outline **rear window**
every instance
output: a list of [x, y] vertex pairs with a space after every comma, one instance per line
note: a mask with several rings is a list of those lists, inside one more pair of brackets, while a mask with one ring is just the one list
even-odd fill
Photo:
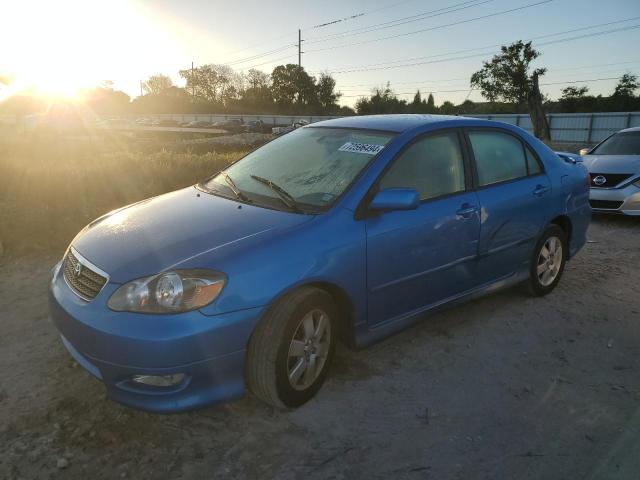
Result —
[[589, 153], [591, 154], [604, 155], [640, 155], [640, 131], [636, 132], [625, 132], [615, 134], [607, 139]]

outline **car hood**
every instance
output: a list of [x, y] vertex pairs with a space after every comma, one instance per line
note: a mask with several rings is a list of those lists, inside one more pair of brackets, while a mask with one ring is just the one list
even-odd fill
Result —
[[640, 155], [587, 155], [583, 157], [582, 156], [584, 164], [591, 173], [610, 173], [631, 174], [640, 173]]
[[[201, 192], [193, 187], [155, 197], [109, 213], [88, 225], [71, 243], [79, 253], [109, 274], [112, 282], [123, 283], [139, 277], [155, 274], [178, 266], [182, 263], [204, 254], [214, 255], [218, 249], [308, 221], [312, 216], [267, 209], [239, 203], [232, 200]], [[200, 267], [211, 267], [207, 258], [203, 258]]]

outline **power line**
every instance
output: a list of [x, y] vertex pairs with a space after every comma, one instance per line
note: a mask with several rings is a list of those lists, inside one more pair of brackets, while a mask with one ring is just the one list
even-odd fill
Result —
[[[376, 67], [368, 68], [360, 68], [345, 70], [329, 70], [330, 73], [348, 73], [377, 70], [383, 70], [423, 65], [437, 63], [441, 63], [478, 57], [492, 54], [495, 51], [489, 51], [472, 54], [426, 61]], [[586, 38], [611, 34], [634, 29], [639, 28], [640, 24], [632, 26], [581, 35], [541, 43], [536, 46], [546, 45], [566, 42]], [[427, 58], [443, 57], [448, 54], [439, 54]], [[465, 51], [457, 51], [450, 54], [464, 53]], [[471, 49], [466, 51], [473, 51], [478, 49]]]
[[352, 36], [393, 27], [405, 24], [423, 20], [465, 9], [477, 6], [491, 2], [496, 0], [468, 0], [446, 7], [445, 7], [389, 21], [335, 33], [322, 37], [313, 37], [309, 38], [309, 43], [317, 43], [344, 37]]
[[[553, 0], [544, 0], [511, 9], [510, 9], [464, 20], [443, 25], [439, 25], [411, 32], [408, 32], [387, 37], [378, 38], [349, 44], [338, 45], [338, 46], [312, 50], [307, 51], [307, 53], [323, 51], [363, 44], [395, 38], [447, 27], [466, 23], [505, 14], [524, 9], [552, 2]], [[251, 61], [280, 52], [289, 48], [298, 46], [298, 44], [287, 44], [275, 49], [224, 63], [224, 65], [230, 66]], [[484, 0], [480, 3], [476, 3], [457, 9], [467, 8], [489, 2], [494, 0]], [[437, 15], [439, 15], [451, 12], [444, 12]]]
[[[385, 88], [386, 85], [377, 84], [369, 86], [369, 89], [365, 88], [351, 88], [353, 89], [336, 87], [337, 91], [349, 93], [353, 94], [358, 93], [365, 93], [375, 88]], [[435, 85], [433, 81], [430, 85], [426, 85], [421, 82], [415, 82], [416, 84], [414, 92], [417, 91], [429, 92], [433, 91], [433, 88], [437, 88], [443, 84]], [[614, 78], [619, 78], [626, 72], [610, 71], [599, 72], [595, 71], [590, 73], [599, 73], [603, 74], [610, 73], [610, 74], [614, 73], [618, 76]], [[460, 88], [466, 90], [470, 87], [467, 85], [453, 85], [449, 88]], [[572, 79], [567, 79], [556, 83], [566, 83], [572, 81]], [[552, 74], [549, 79], [553, 80], [558, 77]], [[469, 76], [462, 78], [468, 81], [472, 74], [467, 75]], [[390, 85], [396, 84], [396, 82], [386, 82]]]
[[[324, 42], [333, 39], [332, 37], [340, 38], [359, 34], [399, 25], [438, 16], [495, 1], [496, 0], [466, 0], [466, 1], [446, 7], [399, 19], [389, 22], [369, 26], [364, 28], [379, 27], [357, 33], [348, 34], [348, 31], [324, 37], [317, 37], [315, 40], [311, 39], [304, 40], [308, 43], [315, 43]], [[256, 54], [224, 63], [224, 65], [231, 66], [256, 60], [263, 57], [278, 53], [291, 47], [297, 47], [299, 58], [301, 53], [301, 28], [298, 31], [298, 44], [288, 44], [269, 51]], [[406, 20], [395, 25], [377, 27], [380, 25], [386, 25], [393, 22], [398, 22], [402, 20]], [[330, 22], [320, 26], [326, 26], [336, 22]], [[366, 12], [355, 16], [367, 15]], [[424, 17], [411, 20], [407, 20], [416, 17]], [[346, 18], [356, 18], [354, 16]], [[429, 13], [434, 15], [427, 16]], [[319, 28], [317, 26], [311, 28]], [[374, 10], [379, 11], [380, 9]]]
[[259, 66], [270, 64], [272, 64], [280, 61], [294, 58], [295, 54], [291, 54], [286, 56], [275, 59], [270, 60], [257, 64], [252, 65], [248, 67], [244, 67], [248, 70], [255, 68]]
[[270, 50], [272, 51], [265, 52], [241, 59], [238, 59], [234, 61], [225, 63], [223, 65], [231, 66], [252, 61], [257, 60], [263, 57], [278, 53], [290, 48], [296, 46], [295, 44], [288, 44], [283, 46], [276, 49]]
[[[399, 63], [435, 58], [451, 55], [474, 52], [481, 50], [491, 49], [501, 47], [505, 42], [501, 43], [489, 45], [439, 54], [433, 55], [414, 57], [371, 64], [361, 65], [352, 68], [364, 68], [389, 65]], [[569, 30], [564, 30], [557, 32], [531, 37], [527, 41], [539, 40], [545, 38], [577, 32], [627, 22], [640, 19], [640, 16], [636, 16], [614, 21], [597, 24], [594, 24]], [[344, 71], [332, 70], [337, 73], [341, 73]]]
[[392, 8], [397, 6], [415, 1], [416, 0], [406, 0], [398, 2], [392, 4], [367, 11], [355, 14], [339, 19], [325, 22], [311, 27], [307, 27], [306, 29], [316, 29], [326, 27], [358, 18], [387, 9]]
[[555, 0], [544, 0], [528, 4], [522, 6], [472, 18], [454, 22], [447, 24], [438, 25], [409, 32], [383, 37], [381, 37], [364, 41], [338, 45], [335, 46], [312, 50], [308, 50], [307, 53], [317, 52], [366, 44], [386, 40], [398, 38], [434, 30], [467, 23], [479, 20], [507, 14], [518, 11], [553, 2]]
[[358, 35], [372, 31], [379, 30], [422, 20], [473, 7], [496, 0], [465, 0], [464, 2], [456, 3], [447, 7], [439, 8], [435, 10], [431, 10], [406, 17], [398, 18], [384, 22], [334, 33], [320, 37], [313, 37], [309, 38], [309, 43], [316, 43], [354, 35]]
[[[584, 83], [600, 81], [618, 80], [620, 77], [609, 77], [605, 78], [586, 79], [578, 80], [560, 82], [542, 83], [539, 85], [541, 86], [559, 85], [570, 84]], [[434, 91], [429, 92], [431, 93], [448, 93], [474, 91], [478, 91], [478, 89], [468, 89], [464, 89], [444, 90]], [[348, 98], [363, 97], [368, 95], [343, 95], [342, 98]], [[417, 92], [414, 91], [410, 92], [405, 92], [395, 93], [395, 95], [413, 95]]]
[[[419, 85], [428, 90], [427, 84], [436, 84], [445, 83], [453, 81], [467, 80], [470, 78], [471, 74], [464, 77], [460, 77], [444, 79], [420, 80], [421, 81], [385, 82], [370, 83], [362, 84], [340, 85], [335, 88], [341, 90], [358, 87], [373, 88], [379, 86], [384, 83], [391, 83], [395, 85]], [[594, 64], [575, 66], [560, 68], [549, 67], [549, 74], [553, 75], [558, 72], [604, 67], [612, 66], [640, 64], [640, 60], [632, 60], [634, 61], [629, 61], [610, 63]], [[607, 72], [598, 72], [601, 73], [609, 73]]]
[[[370, 10], [351, 15], [340, 19], [326, 22], [312, 26], [302, 28], [302, 30], [317, 29], [325, 27], [357, 18], [375, 13], [407, 3], [413, 2], [416, 0], [405, 0], [398, 2]], [[226, 55], [233, 55], [256, 47], [263, 46], [266, 44], [273, 43], [278, 40], [292, 36], [296, 33], [292, 31], [288, 33], [274, 37], [262, 42], [253, 44], [233, 51]]]

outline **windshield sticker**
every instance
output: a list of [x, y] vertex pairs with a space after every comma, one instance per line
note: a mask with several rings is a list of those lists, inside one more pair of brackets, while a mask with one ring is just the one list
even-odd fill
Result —
[[370, 155], [374, 155], [380, 152], [384, 147], [384, 145], [367, 144], [363, 143], [351, 142], [347, 142], [339, 148], [339, 151], [346, 152], [366, 154]]

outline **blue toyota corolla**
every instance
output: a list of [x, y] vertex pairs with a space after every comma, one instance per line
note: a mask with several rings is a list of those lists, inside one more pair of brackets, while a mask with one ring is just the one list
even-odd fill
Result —
[[313, 124], [273, 140], [200, 184], [134, 204], [101, 217], [84, 228], [71, 243], [62, 261], [53, 269], [50, 285], [50, 311], [65, 346], [78, 363], [103, 382], [112, 400], [148, 411], [173, 412], [238, 398], [249, 388], [257, 397], [275, 406], [295, 407], [309, 400], [320, 388], [326, 376], [338, 339], [353, 347], [363, 347], [404, 328], [427, 313], [517, 283], [524, 283], [534, 295], [545, 295], [557, 286], [566, 263], [584, 245], [590, 214], [588, 173], [580, 163], [559, 157], [541, 142], [515, 126], [470, 118], [410, 115], [341, 118]]

